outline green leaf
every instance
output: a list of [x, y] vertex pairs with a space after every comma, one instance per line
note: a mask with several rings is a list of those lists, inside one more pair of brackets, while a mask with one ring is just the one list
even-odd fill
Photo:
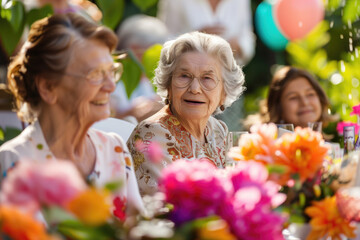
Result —
[[349, 22], [353, 22], [359, 19], [360, 7], [360, 0], [347, 0], [345, 5], [344, 7], [344, 11], [342, 19], [345, 24], [348, 24]]
[[53, 14], [53, 9], [51, 5], [46, 5], [41, 8], [33, 9], [31, 9], [26, 15], [26, 22], [28, 26], [31, 26], [34, 22], [38, 20], [49, 16]]
[[149, 8], [155, 5], [158, 1], [159, 0], [132, 0], [133, 3], [138, 7], [139, 7], [142, 12], [144, 12]]
[[[10, 56], [11, 56], [18, 44], [21, 38], [23, 30], [23, 24], [17, 32], [12, 26], [11, 23], [7, 19], [1, 18], [0, 19], [0, 37], [2, 41], [4, 48], [9, 57]], [[6, 11], [10, 13], [10, 10], [3, 10], [1, 11]]]
[[67, 220], [60, 223], [59, 223], [57, 227], [57, 231], [61, 233], [67, 237], [71, 239], [84, 240], [106, 240], [115, 239], [116, 235], [115, 230], [108, 225], [105, 225], [97, 227], [89, 226], [84, 224], [77, 220]]
[[132, 95], [131, 94], [136, 88], [140, 81], [141, 76], [143, 71], [142, 72], [142, 67], [140, 63], [138, 63], [131, 52], [129, 52], [129, 54], [127, 58], [123, 60], [122, 61], [124, 71], [122, 75], [122, 80], [124, 84], [128, 98]]
[[333, 11], [339, 7], [341, 2], [343, 1], [341, 0], [328, 0], [327, 9], [331, 10], [332, 11]]
[[271, 164], [267, 166], [268, 172], [270, 173], [274, 173], [281, 174], [285, 173], [286, 169], [286, 167], [282, 165]]
[[5, 127], [5, 141], [8, 141], [14, 138], [20, 134], [21, 132], [21, 130], [16, 128], [11, 127], [7, 127], [6, 129]]
[[304, 207], [306, 203], [306, 197], [304, 193], [302, 191], [299, 195], [299, 205], [302, 207]]
[[75, 216], [64, 210], [64, 209], [57, 206], [53, 206], [46, 208], [42, 208], [42, 211], [41, 211], [47, 223], [51, 225], [61, 222], [69, 220], [76, 220]]
[[289, 218], [289, 222], [292, 223], [304, 223], [306, 222], [306, 218], [304, 216], [297, 214], [291, 214]]
[[22, 33], [24, 25], [24, 21], [25, 9], [23, 3], [18, 1], [14, 1], [11, 10], [11, 16], [10, 23], [12, 26], [15, 32], [17, 32], [21, 30]]
[[105, 185], [104, 188], [112, 192], [114, 192], [119, 189], [123, 186], [123, 182], [121, 181], [112, 181], [114, 182], [110, 182]]
[[142, 61], [145, 71], [145, 73], [148, 78], [148, 79], [152, 80], [154, 77], [155, 76], [154, 71], [156, 68], [160, 59], [161, 49], [162, 51], [162, 45], [158, 44], [155, 44], [146, 50], [143, 55]]
[[104, 25], [114, 30], [117, 26], [122, 18], [124, 11], [124, 0], [96, 0], [96, 2], [103, 14], [103, 18], [102, 20]]
[[11, 17], [11, 13], [12, 3], [8, 1], [6, 3], [5, 2], [3, 7], [1, 4], [0, 13], [1, 15], [0, 16], [1, 18], [5, 18], [6, 20], [10, 21]]
[[4, 132], [2, 128], [0, 126], [0, 141], [3, 141], [5, 139], [4, 134]]

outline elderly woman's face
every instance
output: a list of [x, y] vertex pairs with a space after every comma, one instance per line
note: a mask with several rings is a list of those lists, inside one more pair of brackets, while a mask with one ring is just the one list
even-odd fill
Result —
[[307, 127], [307, 122], [314, 122], [319, 121], [321, 117], [322, 109], [319, 97], [315, 90], [306, 78], [300, 77], [288, 83], [283, 92], [281, 98], [282, 118], [285, 122], [292, 123], [296, 126]]
[[73, 56], [70, 61], [66, 71], [59, 85], [56, 86], [57, 102], [63, 114], [75, 115], [86, 124], [90, 124], [96, 121], [106, 118], [110, 116], [109, 97], [110, 93], [114, 91], [115, 87], [115, 84], [110, 75], [97, 74], [100, 76], [98, 83], [93, 81], [97, 78], [92, 74], [98, 72], [103, 73], [108, 72], [113, 66], [113, 60], [108, 48], [103, 44], [96, 40], [84, 40], [76, 44], [73, 50]]
[[[169, 98], [171, 102], [172, 110], [176, 116], [186, 120], [203, 120], [207, 121], [216, 108], [222, 104], [225, 98], [223, 87], [223, 82], [221, 79], [221, 65], [215, 58], [205, 53], [193, 52], [189, 52], [182, 55], [179, 59], [173, 74], [171, 84], [169, 91]], [[184, 83], [189, 83], [188, 85]]]

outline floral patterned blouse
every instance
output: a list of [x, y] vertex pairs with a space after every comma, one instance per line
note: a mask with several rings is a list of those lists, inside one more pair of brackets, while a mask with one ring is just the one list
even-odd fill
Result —
[[[169, 164], [178, 159], [185, 159], [189, 160], [203, 158], [211, 162], [219, 168], [225, 167], [226, 139], [228, 129], [224, 122], [218, 120], [210, 116], [205, 129], [205, 135], [206, 143], [202, 144], [185, 129], [171, 112], [168, 106], [165, 107], [149, 118], [139, 123], [132, 133], [127, 143], [129, 149], [134, 161], [135, 167], [135, 171], [141, 194], [152, 194], [156, 192], [158, 187], [157, 181], [160, 175], [161, 170]], [[155, 142], [159, 144], [163, 150], [164, 156], [160, 163], [154, 163], [146, 157], [146, 152], [151, 142]], [[144, 147], [139, 150], [137, 142], [139, 139]]]
[[[96, 163], [93, 171], [88, 177], [96, 186], [101, 187], [108, 182], [114, 180], [120, 180], [126, 184], [116, 194], [123, 202], [127, 202], [129, 206], [143, 212], [143, 205], [141, 197], [139, 193], [134, 171], [132, 164], [132, 160], [127, 148], [122, 139], [114, 133], [107, 133], [93, 129], [89, 129], [88, 134], [96, 150]], [[13, 167], [18, 160], [27, 161], [32, 160], [43, 161], [55, 159], [55, 157], [48, 146], [43, 135], [40, 124], [37, 120], [34, 124], [30, 125], [17, 137], [12, 140], [7, 142], [0, 147], [0, 182], [6, 175], [7, 171]]]

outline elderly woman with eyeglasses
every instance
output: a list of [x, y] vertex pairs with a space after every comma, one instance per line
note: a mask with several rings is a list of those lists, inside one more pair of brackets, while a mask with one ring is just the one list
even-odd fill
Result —
[[[190, 160], [203, 158], [220, 168], [225, 167], [226, 141], [228, 130], [227, 125], [211, 116], [222, 111], [233, 103], [241, 94], [244, 88], [244, 76], [242, 71], [235, 61], [230, 45], [222, 37], [196, 32], [180, 35], [177, 39], [166, 42], [162, 50], [159, 64], [155, 72], [154, 82], [157, 86], [157, 92], [167, 105], [154, 115], [138, 124], [134, 130], [127, 143], [134, 160], [136, 176], [142, 194], [152, 194], [157, 191], [157, 182], [162, 168], [178, 159], [185, 159]], [[151, 146], [158, 145], [162, 150], [164, 155], [160, 162], [154, 162], [151, 158], [153, 150]]]
[[18, 114], [21, 119], [31, 123], [19, 136], [1, 146], [0, 151], [0, 180], [7, 174], [17, 161], [45, 161], [57, 159], [65, 159], [73, 162], [83, 176], [97, 186], [101, 186], [110, 181], [119, 180], [125, 185], [115, 194], [123, 199], [127, 199], [129, 210], [142, 210], [143, 207], [136, 180], [131, 157], [125, 144], [120, 136], [95, 130], [90, 128], [94, 122], [107, 118], [110, 114], [109, 101], [110, 94], [115, 88], [115, 82], [122, 67], [114, 64], [111, 52], [115, 47], [117, 43], [116, 35], [109, 29], [95, 24], [78, 15], [70, 13], [62, 15], [55, 15], [35, 22], [32, 26], [27, 40], [20, 52], [9, 65], [8, 76], [9, 87], [16, 99]]

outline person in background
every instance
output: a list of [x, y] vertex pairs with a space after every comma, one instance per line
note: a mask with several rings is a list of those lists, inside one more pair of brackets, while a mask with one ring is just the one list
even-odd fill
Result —
[[158, 6], [158, 12], [157, 17], [165, 23], [171, 33], [175, 36], [192, 31], [199, 31], [211, 34], [215, 34], [220, 36], [227, 40], [231, 46], [238, 64], [243, 65], [249, 62], [254, 55], [255, 49], [255, 35], [253, 32], [252, 20], [251, 1], [247, 0], [184, 0], [180, 1], [166, 0], [160, 0]]
[[305, 70], [289, 66], [285, 66], [276, 71], [270, 84], [268, 93], [267, 100], [260, 103], [260, 114], [250, 115], [246, 120], [245, 125], [249, 126], [258, 122], [266, 123], [270, 122], [277, 123], [292, 123], [294, 126], [307, 127], [309, 122], [322, 122], [323, 126], [327, 126], [328, 123], [337, 120], [338, 116], [329, 114], [328, 110], [330, 104], [326, 95], [319, 83], [310, 73]]
[[[223, 111], [235, 101], [243, 92], [244, 77], [241, 67], [236, 63], [229, 43], [219, 36], [196, 32], [183, 34], [174, 40], [166, 42], [162, 50], [159, 64], [155, 72], [154, 81], [157, 87], [157, 92], [162, 98], [166, 105], [158, 112], [144, 121], [140, 122], [134, 130], [127, 143], [134, 160], [136, 174], [141, 194], [152, 194], [157, 191], [157, 181], [163, 168], [180, 158], [190, 160], [202, 158], [212, 163], [219, 168], [223, 168], [226, 163], [225, 159], [228, 128], [222, 121], [215, 119], [212, 115]], [[154, 163], [147, 156], [147, 151], [152, 143], [157, 143], [165, 154], [159, 163]]]
[[77, 13], [81, 15], [89, 20], [92, 20], [96, 22], [100, 22], [102, 18], [102, 14], [99, 8], [95, 4], [88, 0], [23, 0], [25, 7], [28, 9], [43, 7], [43, 6], [48, 5], [52, 6], [55, 14], [63, 14], [72, 12], [73, 13]]
[[72, 13], [68, 13], [45, 18], [34, 23], [31, 28], [27, 40], [16, 57], [12, 60], [8, 70], [8, 81], [9, 87], [16, 99], [16, 104], [19, 117], [26, 122], [33, 122], [20, 135], [0, 146], [0, 180], [5, 177], [9, 169], [13, 167], [17, 161], [50, 161], [56, 159], [65, 159], [72, 162], [83, 176], [97, 186], [102, 186], [110, 181], [119, 180], [125, 184], [116, 194], [127, 199], [127, 209], [132, 212], [136, 210], [143, 211], [143, 206], [134, 172], [131, 156], [121, 137], [115, 134], [103, 132], [90, 128], [94, 122], [107, 118], [110, 114], [109, 100], [111, 92], [115, 90], [115, 81], [121, 70], [121, 65], [114, 64], [112, 53], [118, 40], [112, 30], [89, 21], [79, 15]]
[[[136, 14], [126, 19], [121, 25], [117, 32], [119, 43], [117, 47], [118, 51], [132, 52], [138, 61], [141, 62], [144, 52], [150, 47], [155, 44], [162, 44], [168, 39], [169, 35], [166, 26], [159, 19], [149, 16], [141, 14]], [[115, 92], [111, 96], [111, 101], [112, 107], [115, 117], [123, 119], [131, 119], [132, 116], [136, 118], [136, 123], [145, 119], [159, 110], [163, 107], [160, 97], [156, 94], [153, 86], [150, 80], [143, 73], [142, 75], [139, 84], [128, 99], [125, 89], [124, 83], [121, 80], [117, 85]]]

